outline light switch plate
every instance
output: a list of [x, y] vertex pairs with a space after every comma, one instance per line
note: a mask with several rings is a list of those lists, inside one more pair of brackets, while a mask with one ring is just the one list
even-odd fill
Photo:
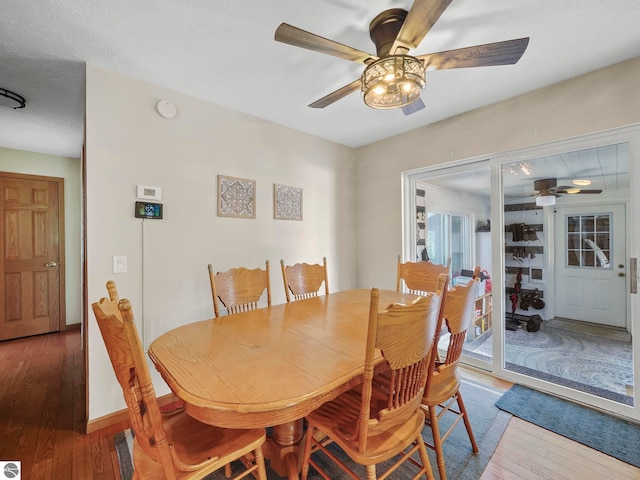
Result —
[[127, 256], [114, 256], [113, 259], [113, 273], [126, 273], [127, 271]]

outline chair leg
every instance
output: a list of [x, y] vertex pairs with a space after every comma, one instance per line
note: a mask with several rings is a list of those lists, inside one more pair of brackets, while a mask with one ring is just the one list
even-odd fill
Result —
[[255, 456], [255, 463], [258, 467], [258, 480], [267, 480], [267, 476], [264, 455], [262, 449], [259, 445], [254, 452]]
[[368, 465], [366, 466], [367, 474], [367, 480], [375, 480], [377, 479], [376, 472], [376, 466], [374, 465]]
[[473, 434], [472, 429], [468, 415], [461, 395], [459, 391], [457, 393], [457, 401], [459, 409], [463, 417], [463, 420], [471, 443], [473, 452], [476, 455], [479, 451], [476, 441]]
[[433, 472], [431, 466], [428, 456], [425, 443], [420, 433], [416, 440], [419, 448], [419, 453], [423, 467], [425, 470], [425, 474], [428, 480], [434, 480]]
[[303, 453], [301, 472], [301, 480], [307, 480], [309, 469], [309, 463], [310, 459], [313, 440], [313, 436], [316, 429], [312, 425], [308, 425]]
[[433, 405], [428, 407], [431, 426], [433, 439], [434, 447], [436, 454], [440, 480], [446, 480], [446, 473], [442, 443], [440, 431], [438, 423], [437, 406]]

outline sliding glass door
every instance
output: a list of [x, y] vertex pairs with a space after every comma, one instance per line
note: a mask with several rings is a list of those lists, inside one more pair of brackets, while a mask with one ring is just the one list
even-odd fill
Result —
[[[640, 211], [640, 195], [632, 193], [640, 178], [633, 166], [640, 164], [640, 128], [635, 127], [504, 153], [482, 160], [427, 168], [405, 174], [404, 260], [444, 262], [451, 255], [453, 276], [479, 265], [484, 272], [484, 296], [478, 298], [474, 319], [464, 349], [463, 361], [489, 370], [503, 378], [639, 420], [637, 373], [640, 369], [639, 326], [634, 319], [639, 306], [637, 291], [640, 226], [629, 212]], [[467, 236], [468, 255], [462, 246]], [[413, 213], [419, 204], [423, 215]], [[464, 217], [469, 222], [467, 231], [463, 226]]]
[[629, 141], [623, 141], [574, 150], [562, 145], [541, 155], [501, 165], [505, 233], [504, 262], [505, 294], [504, 371], [518, 374], [553, 385], [552, 389], [563, 388], [596, 397], [596, 404], [608, 400], [624, 405], [634, 406], [634, 390], [632, 324], [630, 309], [632, 299], [628, 278], [631, 257], [627, 244], [634, 219], [627, 214], [631, 206], [631, 170]]

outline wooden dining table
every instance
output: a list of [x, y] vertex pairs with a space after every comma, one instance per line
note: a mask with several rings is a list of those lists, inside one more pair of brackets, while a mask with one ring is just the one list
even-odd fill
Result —
[[[346, 291], [183, 325], [160, 336], [149, 345], [148, 354], [173, 392], [184, 402], [187, 413], [205, 423], [228, 428], [273, 427], [272, 434], [265, 445], [265, 455], [276, 472], [291, 479], [298, 479], [303, 433], [303, 417], [325, 402], [330, 400], [362, 381], [371, 290], [359, 289]], [[392, 303], [410, 304], [417, 300], [419, 296], [382, 289], [380, 300], [381, 309]], [[382, 367], [384, 360], [378, 351], [377, 363]]]

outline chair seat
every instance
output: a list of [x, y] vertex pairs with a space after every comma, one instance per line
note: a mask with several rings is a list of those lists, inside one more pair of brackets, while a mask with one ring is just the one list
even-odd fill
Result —
[[[424, 428], [425, 420], [424, 413], [418, 408], [413, 416], [405, 423], [376, 435], [369, 436], [365, 452], [359, 452], [357, 441], [351, 441], [345, 436], [355, 430], [360, 410], [360, 396], [359, 387], [357, 387], [324, 404], [306, 417], [309, 423], [314, 425], [317, 429], [324, 432], [333, 431], [332, 439], [356, 462], [362, 465], [371, 465], [380, 463], [396, 456], [407, 447], [407, 438], [416, 438]], [[377, 404], [372, 401], [371, 418], [375, 417], [378, 409], [384, 408], [383, 403]]]
[[437, 367], [432, 376], [429, 392], [422, 398], [422, 405], [431, 406], [437, 405], [451, 398], [459, 389], [461, 382], [461, 377], [460, 372], [456, 369], [453, 375], [445, 375], [438, 373]]
[[[194, 419], [185, 412], [181, 412], [171, 415], [163, 424], [169, 445], [181, 463], [197, 466], [193, 471], [181, 471], [175, 468], [176, 478], [182, 480], [194, 478], [200, 478], [223, 467], [240, 456], [249, 455], [266, 440], [265, 429], [238, 430], [221, 428], [204, 424]], [[145, 454], [134, 439], [133, 454], [134, 468], [139, 478], [146, 479], [165, 478], [162, 465]], [[204, 465], [207, 461], [211, 462], [208, 468]]]

